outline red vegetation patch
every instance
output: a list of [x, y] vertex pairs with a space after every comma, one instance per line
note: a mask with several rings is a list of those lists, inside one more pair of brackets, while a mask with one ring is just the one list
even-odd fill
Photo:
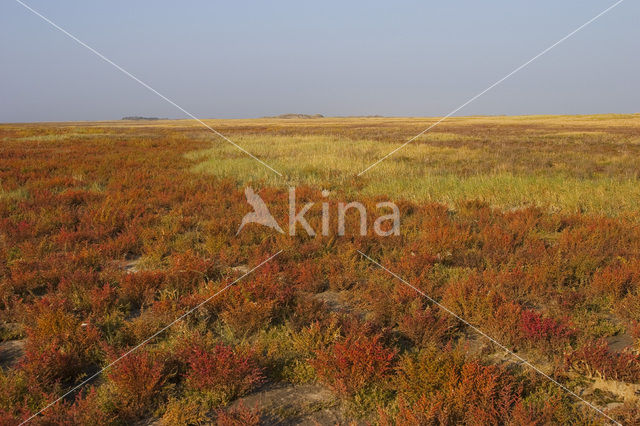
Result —
[[250, 409], [246, 407], [241, 403], [236, 407], [228, 409], [219, 409], [216, 413], [216, 426], [257, 426], [261, 424], [260, 419], [259, 411]]
[[264, 380], [264, 376], [252, 353], [242, 353], [228, 346], [218, 343], [210, 349], [201, 344], [194, 344], [186, 350], [183, 356], [188, 366], [186, 377], [187, 385], [195, 389], [203, 391], [220, 391], [226, 393], [230, 399], [244, 394], [260, 385]]
[[162, 272], [141, 271], [124, 275], [119, 284], [120, 293], [119, 297], [122, 302], [131, 304], [132, 307], [139, 307], [144, 304], [150, 304], [154, 299], [155, 293], [161, 288], [166, 281], [166, 274]]
[[45, 411], [43, 414], [42, 424], [63, 425], [78, 425], [82, 424], [105, 425], [113, 421], [113, 416], [107, 412], [102, 402], [95, 387], [90, 387], [88, 391], [79, 393], [72, 404], [62, 402]]
[[76, 378], [99, 359], [101, 351], [100, 332], [92, 324], [82, 323], [66, 309], [66, 301], [46, 298], [41, 300], [29, 311], [32, 316], [32, 323], [26, 330], [28, 337], [24, 356], [19, 365], [34, 382], [49, 385], [59, 382], [69, 385]]
[[459, 353], [430, 350], [413, 357], [405, 357], [399, 367], [400, 378], [396, 385], [400, 396], [397, 413], [393, 416], [381, 410], [381, 424], [391, 425], [454, 424], [499, 424], [512, 417], [512, 414], [522, 399], [523, 387], [505, 370], [496, 366], [486, 366], [474, 361], [465, 361]]
[[547, 317], [533, 310], [522, 310], [521, 317], [520, 326], [525, 339], [542, 340], [549, 342], [553, 340], [564, 340], [573, 336], [577, 333], [563, 322]]
[[640, 262], [634, 261], [620, 265], [613, 265], [605, 267], [595, 272], [592, 279], [591, 284], [592, 291], [596, 294], [608, 294], [614, 297], [614, 299], [620, 299], [629, 293], [640, 288]]
[[260, 272], [245, 279], [242, 284], [230, 288], [221, 303], [223, 311], [221, 315], [224, 320], [237, 334], [242, 335], [252, 333], [261, 328], [284, 320], [286, 311], [293, 303], [294, 292], [291, 286], [283, 280], [276, 262], [263, 266]]
[[640, 379], [640, 355], [625, 351], [621, 352], [610, 352], [606, 341], [599, 341], [597, 342], [592, 342], [569, 354], [566, 358], [566, 363], [567, 367], [579, 373], [592, 377], [596, 376], [608, 380], [616, 380], [631, 383], [637, 383]]
[[383, 382], [391, 372], [396, 354], [396, 350], [387, 348], [382, 344], [380, 334], [372, 337], [363, 336], [348, 338], [335, 343], [327, 349], [316, 351], [316, 358], [311, 360], [311, 364], [314, 366], [321, 381], [337, 392], [344, 395], [351, 395], [371, 384]]
[[167, 379], [164, 363], [146, 351], [137, 351], [130, 354], [120, 360], [107, 371], [107, 376], [112, 387], [112, 400], [120, 416], [125, 419], [132, 420], [141, 419], [150, 413], [161, 394], [161, 390]]

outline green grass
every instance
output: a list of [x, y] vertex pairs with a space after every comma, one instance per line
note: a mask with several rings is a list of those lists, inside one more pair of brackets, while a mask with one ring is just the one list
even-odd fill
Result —
[[285, 177], [278, 176], [229, 144], [216, 143], [214, 148], [187, 153], [187, 158], [194, 161], [193, 172], [235, 178], [239, 184], [258, 184], [281, 187], [302, 184], [342, 191], [350, 195], [383, 195], [394, 200], [402, 199], [442, 202], [452, 206], [469, 199], [480, 199], [502, 209], [534, 205], [553, 210], [614, 215], [626, 212], [637, 212], [640, 206], [640, 187], [637, 174], [640, 169], [640, 157], [635, 155], [638, 148], [636, 143], [628, 143], [622, 138], [602, 132], [586, 133], [575, 132], [505, 135], [498, 132], [494, 139], [463, 134], [434, 132], [426, 134], [359, 177], [358, 173], [399, 145], [366, 139], [356, 140], [338, 135], [262, 136], [258, 135], [236, 136], [234, 141], [282, 173]]

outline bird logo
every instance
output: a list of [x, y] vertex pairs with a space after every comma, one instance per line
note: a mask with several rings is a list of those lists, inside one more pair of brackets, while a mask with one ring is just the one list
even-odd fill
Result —
[[283, 234], [284, 232], [271, 214], [265, 203], [259, 195], [255, 193], [251, 187], [245, 187], [245, 195], [248, 203], [253, 207], [254, 211], [246, 214], [243, 218], [240, 226], [236, 234], [237, 236], [246, 224], [253, 223], [257, 223], [274, 229]]

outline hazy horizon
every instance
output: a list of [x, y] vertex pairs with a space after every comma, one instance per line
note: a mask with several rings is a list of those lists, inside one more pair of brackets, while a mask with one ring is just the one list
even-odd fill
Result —
[[[532, 4], [515, 4], [506, 0], [483, 4], [469, 0], [441, 3], [404, 2], [391, 5], [382, 2], [303, 4], [293, 2], [213, 4], [201, 1], [178, 5], [168, 1], [131, 3], [118, 0], [102, 4], [72, 1], [49, 2], [30, 0], [26, 3], [196, 116], [205, 119], [258, 118], [283, 114], [321, 114], [328, 116], [442, 117], [615, 2], [592, 0], [557, 3], [546, 0]], [[0, 3], [0, 50], [3, 60], [0, 82], [0, 122], [111, 121], [130, 115], [179, 119], [189, 117], [13, 1]], [[635, 23], [640, 13], [640, 3], [626, 1], [467, 107], [455, 116], [636, 114], [640, 112], [640, 57], [640, 30]]]
[[[36, 124], [59, 123], [89, 123], [129, 121], [136, 122], [175, 121], [194, 121], [196, 120], [188, 117], [163, 117], [142, 116], [138, 119], [125, 119], [125, 117], [109, 119], [83, 120], [26, 121], [0, 122], [0, 124]], [[520, 117], [560, 117], [565, 116], [569, 117], [594, 116], [631, 116], [640, 115], [640, 113], [608, 113], [563, 114], [517, 114], [513, 115], [503, 114], [495, 114], [455, 115], [450, 117], [459, 119], [470, 118], [496, 118], [503, 117], [507, 118]], [[438, 119], [444, 116], [412, 116], [390, 115], [325, 115], [320, 118], [333, 119], [366, 118], [429, 119]], [[204, 121], [215, 120], [246, 120], [269, 119], [278, 119], [287, 120], [292, 118], [284, 118], [276, 116], [262, 116], [260, 117], [238, 117], [230, 118], [208, 117], [199, 117], [197, 118]], [[300, 114], [303, 115], [314, 115], [312, 114]], [[283, 116], [289, 113], [284, 113]]]

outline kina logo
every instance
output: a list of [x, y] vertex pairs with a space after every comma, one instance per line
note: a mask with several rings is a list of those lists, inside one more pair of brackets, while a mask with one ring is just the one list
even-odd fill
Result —
[[254, 191], [250, 186], [245, 189], [245, 195], [248, 203], [253, 207], [254, 211], [246, 214], [243, 218], [240, 226], [236, 234], [237, 236], [246, 224], [253, 223], [260, 224], [274, 229], [281, 233], [285, 233], [270, 212], [262, 198], [257, 194]]
[[[263, 199], [250, 187], [246, 187], [244, 192], [248, 203], [254, 210], [246, 214], [243, 218], [236, 234], [237, 235], [249, 224], [259, 224], [273, 229], [285, 235], [285, 233], [271, 213]], [[316, 203], [308, 202], [298, 209], [296, 205], [296, 188], [289, 187], [289, 202], [288, 235], [295, 236], [298, 225], [304, 229], [309, 236], [316, 236], [316, 230], [310, 225], [305, 216], [313, 208]], [[376, 209], [390, 209], [392, 213], [379, 216], [373, 223], [373, 231], [377, 236], [400, 236], [400, 212], [398, 206], [392, 202], [380, 202], [376, 204]], [[363, 236], [367, 235], [369, 213], [364, 204], [354, 201], [349, 203], [337, 202], [337, 236], [344, 236], [346, 232], [347, 212], [351, 211], [356, 214], [359, 219], [359, 234]], [[321, 192], [323, 199], [321, 205], [321, 211], [315, 213], [321, 213], [321, 226], [320, 235], [325, 236], [331, 235], [330, 224], [331, 210], [327, 198], [330, 193], [327, 189]]]

